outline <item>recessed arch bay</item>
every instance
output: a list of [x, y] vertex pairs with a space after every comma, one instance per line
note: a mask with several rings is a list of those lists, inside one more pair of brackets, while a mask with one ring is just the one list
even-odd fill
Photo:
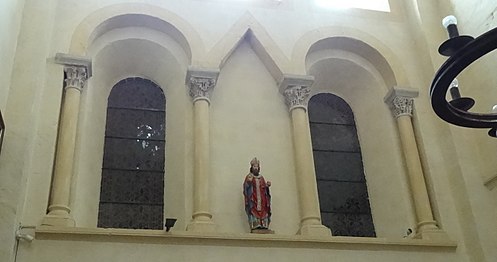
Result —
[[[151, 80], [162, 88], [168, 100], [167, 105], [166, 117], [167, 121], [166, 130], [167, 137], [175, 137], [166, 144], [166, 153], [171, 147], [175, 153], [166, 157], [165, 200], [184, 195], [184, 185], [185, 176], [179, 174], [186, 172], [184, 167], [186, 150], [185, 145], [186, 138], [185, 130], [190, 124], [186, 115], [191, 113], [189, 98], [184, 85], [187, 63], [175, 51], [174, 47], [164, 46], [164, 42], [160, 43], [160, 34], [156, 37], [143, 35], [142, 38], [136, 37], [126, 37], [105, 43], [94, 49], [93, 62], [95, 73], [89, 81], [88, 86], [82, 94], [81, 117], [81, 128], [78, 132], [78, 139], [76, 149], [76, 162], [75, 175], [78, 187], [74, 194], [74, 214], [78, 219], [78, 223], [83, 226], [94, 227], [97, 222], [98, 192], [103, 154], [107, 99], [113, 86], [122, 79], [133, 77], [139, 77]], [[182, 219], [185, 215], [185, 204], [175, 200], [164, 212]], [[134, 28], [116, 29], [117, 30], [126, 30], [130, 34], [134, 32]], [[76, 200], [78, 199], [86, 199], [86, 204]], [[84, 187], [79, 185], [92, 185]], [[184, 223], [184, 219], [179, 223]]]
[[[404, 231], [410, 224], [409, 197], [406, 184], [402, 157], [394, 120], [387, 106], [383, 101], [387, 88], [386, 84], [380, 74], [371, 63], [357, 55], [342, 50], [336, 51], [325, 51], [321, 48], [321, 53], [326, 52], [330, 55], [309, 63], [308, 74], [314, 76], [315, 80], [311, 92], [311, 96], [320, 93], [331, 93], [340, 97], [350, 105], [356, 120], [357, 133], [362, 153], [364, 168], [364, 173], [366, 178], [371, 207], [371, 211], [377, 236], [382, 237], [394, 235]], [[385, 187], [389, 184], [395, 184], [399, 186]], [[400, 196], [393, 199], [392, 196]]]

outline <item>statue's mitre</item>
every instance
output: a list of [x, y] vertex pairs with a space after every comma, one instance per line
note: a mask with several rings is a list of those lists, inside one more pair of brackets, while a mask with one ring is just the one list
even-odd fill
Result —
[[260, 161], [255, 157], [251, 160], [250, 164], [251, 166], [256, 165], [254, 164], [260, 165]]

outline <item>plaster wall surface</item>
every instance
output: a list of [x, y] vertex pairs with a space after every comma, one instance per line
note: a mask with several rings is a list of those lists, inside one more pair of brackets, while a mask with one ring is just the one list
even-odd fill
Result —
[[[32, 105], [38, 101], [34, 96], [39, 89], [35, 89], [43, 80], [35, 75], [45, 71], [44, 60], [46, 56], [43, 50], [45, 46], [43, 42], [45, 36], [40, 36], [40, 31], [43, 32], [50, 23], [50, 19], [44, 20], [44, 14], [33, 15], [33, 10], [39, 7], [35, 4], [26, 9], [24, 4], [29, 5], [31, 1], [2, 1], [0, 5], [0, 29], [2, 36], [0, 42], [0, 107], [7, 127], [0, 157], [0, 243], [0, 261], [9, 261], [14, 258], [15, 242], [15, 232], [20, 222], [24, 191], [24, 185], [27, 179], [27, 173], [24, 169], [29, 169], [30, 156], [28, 148], [33, 146], [32, 142], [34, 137], [43, 139], [43, 135], [32, 132], [36, 125], [31, 123], [36, 121], [32, 116]], [[25, 42], [29, 39], [33, 39], [33, 36], [38, 36], [39, 41]], [[45, 1], [46, 8], [52, 8], [51, 1]], [[25, 74], [22, 80], [18, 79], [19, 74]], [[33, 71], [38, 71], [33, 77], [29, 77]], [[34, 17], [27, 21], [23, 18], [32, 16]], [[30, 62], [31, 58], [37, 62]]]
[[[384, 45], [390, 48], [396, 49], [408, 42], [409, 35], [402, 33], [403, 25], [399, 17], [403, 11], [399, 8], [394, 9], [392, 14], [379, 12], [363, 11], [351, 16], [345, 11], [321, 10], [308, 1], [296, 0], [279, 5], [270, 1], [263, 5], [248, 1], [233, 2], [223, 1], [182, 1], [181, 3], [173, 1], [163, 1], [152, 4], [137, 4], [142, 1], [125, 2], [119, 1], [90, 1], [84, 4], [77, 1], [63, 1], [58, 5], [57, 20], [64, 21], [55, 33], [54, 50], [63, 51], [69, 48], [71, 40], [84, 45], [89, 39], [70, 38], [78, 25], [83, 22], [78, 29], [83, 28], [85, 24], [97, 23], [112, 15], [121, 14], [131, 8], [137, 13], [147, 13], [165, 20], [176, 26], [184, 27], [183, 32], [188, 40], [199, 37], [200, 43], [195, 43], [199, 50], [192, 50], [199, 54], [197, 59], [204, 60], [207, 53], [220, 50], [217, 45], [226, 44], [231, 46], [223, 46], [220, 51], [226, 54], [245, 32], [246, 28], [259, 26], [270, 35], [276, 50], [270, 50], [272, 54], [280, 50], [288, 60], [294, 53], [301, 53], [305, 54], [307, 50], [296, 49], [295, 44], [303, 37], [311, 32], [324, 31], [330, 31], [335, 34], [343, 34], [352, 27], [368, 33], [364, 34], [374, 41], [382, 40]], [[220, 61], [198, 61], [201, 63], [215, 63]], [[73, 8], [79, 9], [77, 13], [68, 12]], [[285, 63], [301, 63], [304, 61], [288, 61]], [[387, 36], [394, 33], [398, 36], [394, 38]], [[373, 21], [382, 20], [381, 26]], [[237, 22], [241, 22], [245, 25], [241, 27]], [[279, 65], [284, 68], [289, 65]], [[403, 55], [401, 51], [396, 55]], [[285, 30], [292, 27], [291, 31]]]
[[17, 41], [20, 29], [22, 18], [22, 13], [25, 0], [15, 1], [17, 0], [5, 0], [0, 3], [0, 31], [3, 35], [0, 41], [0, 61], [3, 61], [0, 65], [0, 110], [4, 113], [6, 106], [11, 80], [11, 76], [17, 44]]
[[211, 97], [211, 123], [212, 167], [211, 171], [213, 188], [220, 188], [223, 192], [213, 189], [213, 211], [217, 218], [218, 227], [221, 232], [245, 232], [249, 230], [244, 208], [242, 185], [246, 175], [248, 174], [251, 160], [256, 156], [261, 162], [261, 174], [268, 180], [272, 182], [271, 190], [272, 212], [272, 229], [280, 234], [291, 235], [296, 233], [299, 228], [299, 214], [291, 134], [291, 124], [288, 109], [285, 104], [283, 95], [279, 93], [277, 84], [247, 41], [242, 40], [221, 70], [217, 85]]
[[[270, 247], [263, 242], [250, 244], [241, 246], [237, 245], [210, 244], [200, 240], [193, 244], [137, 243], [130, 243], [126, 241], [110, 242], [51, 240], [41, 240], [28, 247], [22, 245], [22, 249], [29, 248], [29, 252], [22, 252], [17, 261], [22, 262], [45, 262], [57, 260], [70, 262], [89, 261], [152, 261], [256, 261], [303, 261], [307, 260], [318, 261], [327, 261], [334, 260], [348, 262], [365, 260], [374, 262], [387, 261], [403, 262], [420, 261], [426, 261], [457, 262], [462, 261], [452, 252], [434, 252], [419, 250], [410, 251], [402, 250], [379, 251], [374, 249], [364, 250], [351, 250], [346, 247], [334, 249], [326, 249], [307, 247], [288, 246]], [[57, 252], [57, 259], [53, 256]]]
[[[275, 259], [300, 261], [305, 259], [328, 260], [335, 255], [338, 261], [357, 261], [366, 257], [373, 261], [487, 261], [496, 256], [492, 245], [497, 238], [489, 228], [495, 228], [495, 190], [489, 190], [476, 178], [493, 168], [491, 162], [472, 162], [480, 154], [470, 135], [464, 136], [439, 121], [430, 109], [427, 87], [435, 67], [422, 55], [428, 46], [415, 42], [408, 29], [414, 26], [400, 19], [406, 10], [392, 5], [392, 13], [351, 10], [332, 11], [322, 10], [303, 0], [240, 2], [187, 0], [183, 1], [54, 1], [39, 2], [26, 0], [23, 23], [12, 74], [12, 83], [6, 105], [8, 118], [16, 119], [6, 137], [0, 160], [0, 173], [6, 187], [8, 207], [0, 211], [9, 228], [0, 232], [6, 239], [1, 248], [8, 260], [13, 254], [13, 234], [16, 207], [19, 211], [19, 221], [25, 225], [39, 225], [48, 205], [62, 89], [62, 66], [52, 63], [57, 52], [88, 56], [94, 63], [94, 74], [82, 93], [71, 207], [78, 226], [96, 227], [106, 101], [110, 88], [121, 79], [134, 76], [149, 78], [164, 88], [167, 101], [166, 192], [166, 215], [179, 217], [176, 230], [183, 230], [191, 217], [193, 160], [192, 129], [192, 104], [184, 84], [187, 66], [222, 67], [218, 83], [211, 96], [211, 208], [219, 231], [238, 234], [246, 232], [246, 221], [241, 204], [241, 185], [251, 158], [257, 156], [262, 160], [262, 174], [273, 182], [274, 228], [279, 235], [294, 235], [299, 221], [290, 119], [282, 96], [278, 91], [279, 74], [311, 74], [317, 78], [312, 93], [329, 92], [338, 94], [348, 101], [355, 113], [375, 222], [379, 236], [401, 238], [405, 229], [415, 223], [395, 123], [382, 99], [392, 84], [420, 89], [420, 97], [415, 100], [415, 122], [432, 202], [437, 218], [451, 239], [461, 242], [475, 242], [473, 246], [460, 245], [455, 252], [362, 250], [300, 249], [294, 251], [284, 247], [256, 248], [218, 245], [208, 246], [137, 244], [90, 241], [35, 240], [30, 246], [22, 244], [17, 261], [48, 261], [57, 256], [63, 261], [84, 261], [115, 257], [132, 260], [135, 255], [125, 251], [139, 247], [137, 253], [151, 261], [164, 256], [165, 249], [177, 260], [189, 260], [204, 251], [210, 254], [205, 259], [218, 260], [248, 253], [272, 254]], [[383, 79], [378, 61], [364, 59], [369, 55], [360, 52], [347, 56], [330, 57], [310, 68], [305, 67], [307, 52], [313, 43], [331, 36], [344, 36], [359, 39], [379, 52], [391, 67], [396, 79]], [[109, 18], [126, 14], [142, 14], [164, 20], [183, 34], [187, 44], [170, 28], [161, 30], [150, 20], [140, 23], [124, 18], [124, 25], [107, 25], [96, 37], [92, 32]], [[453, 137], [466, 139], [455, 147]], [[436, 20], [437, 13], [429, 15], [425, 21]], [[468, 79], [475, 81], [479, 75], [469, 75]], [[478, 232], [474, 235], [463, 233], [474, 229]], [[472, 156], [464, 153], [466, 149], [477, 154]], [[454, 159], [461, 167], [450, 165]], [[487, 148], [489, 158], [495, 154]], [[449, 177], [454, 171], [459, 176]]]

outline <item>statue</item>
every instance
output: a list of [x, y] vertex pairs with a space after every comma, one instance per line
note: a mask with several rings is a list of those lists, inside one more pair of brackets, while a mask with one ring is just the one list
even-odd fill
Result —
[[252, 233], [275, 233], [269, 229], [269, 225], [271, 216], [271, 211], [270, 202], [271, 198], [269, 190], [271, 184], [270, 180], [266, 182], [264, 178], [260, 173], [260, 161], [255, 157], [250, 163], [250, 172], [246, 177], [243, 184], [243, 191], [245, 202], [245, 209], [250, 227]]

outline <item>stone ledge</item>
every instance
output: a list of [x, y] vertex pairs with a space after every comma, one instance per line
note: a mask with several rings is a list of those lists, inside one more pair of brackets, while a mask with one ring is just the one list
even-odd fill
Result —
[[106, 242], [145, 243], [183, 245], [201, 245], [255, 247], [277, 247], [300, 248], [336, 249], [347, 250], [385, 250], [447, 252], [455, 252], [458, 243], [450, 240], [442, 241], [435, 241], [405, 238], [399, 239], [330, 236], [326, 237], [315, 237], [296, 235], [260, 234], [252, 234], [246, 233], [240, 234], [218, 233], [197, 233], [184, 231], [170, 232], [165, 232], [165, 230], [141, 230], [119, 229], [64, 227], [56, 227], [40, 226], [35, 229], [35, 240], [90, 241]]

